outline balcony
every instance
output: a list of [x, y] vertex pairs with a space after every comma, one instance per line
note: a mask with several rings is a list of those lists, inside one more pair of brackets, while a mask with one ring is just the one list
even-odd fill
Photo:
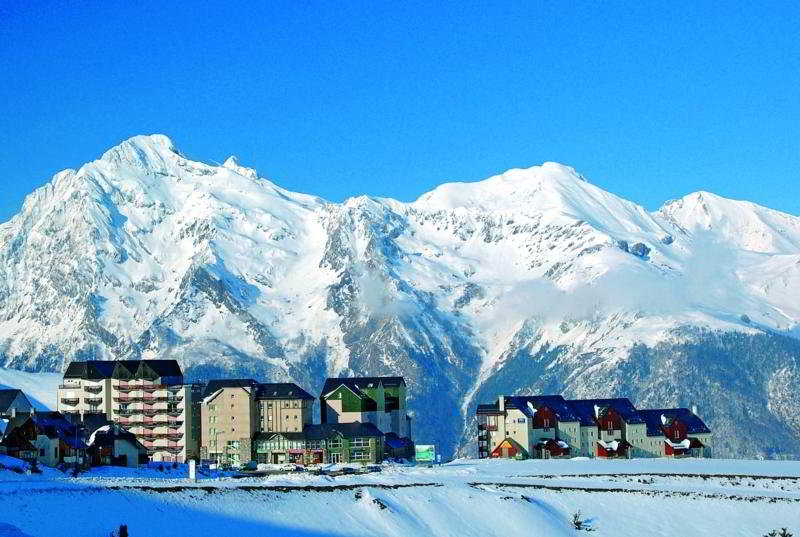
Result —
[[85, 397], [84, 399], [85, 403], [89, 404], [90, 405], [98, 405], [102, 403], [104, 398], [100, 397]]
[[78, 404], [79, 402], [79, 398], [75, 397], [62, 397], [61, 399], [61, 403], [67, 405], [74, 406]]
[[102, 385], [94, 386], [89, 385], [91, 386], [85, 386], [83, 387], [86, 392], [96, 394], [102, 392], [103, 388], [104, 387]]
[[76, 383], [77, 384], [62, 384], [57, 387], [60, 389], [79, 389], [81, 388], [80, 384]]

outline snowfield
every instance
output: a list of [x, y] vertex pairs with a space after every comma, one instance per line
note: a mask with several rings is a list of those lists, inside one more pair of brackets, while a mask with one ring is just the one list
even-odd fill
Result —
[[255, 478], [214, 477], [191, 483], [185, 479], [185, 468], [165, 471], [99, 468], [76, 479], [52, 474], [24, 476], [0, 469], [0, 536], [10, 526], [29, 536], [71, 535], [100, 537], [125, 522], [132, 536], [245, 534], [259, 535], [350, 536], [376, 535], [405, 536], [577, 535], [570, 522], [577, 511], [592, 525], [596, 536], [646, 535], [651, 536], [699, 535], [760, 536], [777, 527], [800, 531], [800, 462], [709, 460], [667, 460], [604, 461], [583, 459], [548, 461], [462, 460], [437, 467], [384, 465], [383, 472], [335, 477], [298, 473]]

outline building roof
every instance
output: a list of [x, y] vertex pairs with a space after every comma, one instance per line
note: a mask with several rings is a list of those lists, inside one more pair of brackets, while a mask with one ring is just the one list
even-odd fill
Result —
[[216, 379], [208, 382], [203, 394], [203, 399], [224, 388], [252, 388], [256, 399], [299, 399], [314, 400], [314, 397], [294, 383], [260, 383], [253, 379]]
[[259, 383], [256, 395], [256, 399], [295, 399], [314, 400], [314, 397], [294, 383]]
[[253, 379], [215, 379], [208, 382], [203, 393], [203, 398], [205, 398], [224, 388], [255, 388], [259, 383]]
[[131, 379], [135, 378], [154, 379], [164, 377], [184, 377], [177, 360], [90, 360], [71, 362], [64, 374], [65, 379], [73, 378], [78, 379], [100, 380], [109, 378], [120, 379]]
[[476, 410], [476, 414], [495, 415], [500, 414], [504, 414], [499, 409], [497, 402], [489, 404], [479, 404]]
[[620, 414], [625, 423], [630, 424], [639, 424], [644, 423], [644, 419], [628, 398], [610, 398], [608, 399], [590, 399], [568, 400], [566, 402], [577, 416], [582, 425], [595, 425], [595, 407], [606, 408], [611, 408]]
[[322, 395], [325, 396], [335, 390], [342, 385], [346, 386], [358, 395], [364, 395], [361, 389], [368, 389], [376, 387], [379, 383], [386, 387], [390, 387], [405, 386], [404, 378], [399, 376], [386, 376], [382, 377], [349, 377], [327, 378], [322, 391]]
[[21, 394], [30, 405], [30, 402], [25, 395], [20, 389], [0, 389], [0, 414], [10, 412], [10, 407], [20, 394]]
[[671, 409], [648, 409], [639, 411], [645, 421], [648, 436], [663, 436], [662, 422], [662, 415], [670, 420], [676, 419], [684, 423], [687, 427], [687, 434], [707, 434], [711, 432], [703, 420], [686, 408], [673, 408]]
[[538, 396], [516, 396], [506, 397], [505, 404], [506, 408], [515, 408], [521, 411], [528, 416], [532, 416], [533, 414], [530, 409], [531, 406], [535, 409], [546, 407], [552, 410], [556, 415], [557, 421], [566, 422], [575, 422], [579, 421], [579, 417], [571, 406], [559, 395], [540, 395]]

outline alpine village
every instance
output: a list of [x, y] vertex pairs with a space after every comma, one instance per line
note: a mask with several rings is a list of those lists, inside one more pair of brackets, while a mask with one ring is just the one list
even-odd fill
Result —
[[[295, 383], [271, 383], [248, 379], [218, 379], [187, 384], [176, 360], [122, 360], [118, 361], [74, 361], [67, 367], [57, 393], [57, 411], [38, 411], [20, 389], [0, 389], [0, 452], [38, 465], [83, 467], [102, 465], [134, 466], [150, 463], [182, 463], [194, 460], [201, 465], [248, 471], [264, 464], [307, 466], [323, 464], [349, 464], [374, 465], [388, 459], [414, 461], [415, 451], [412, 416], [407, 410], [407, 386], [402, 376], [327, 378], [319, 398], [319, 413], [315, 408], [316, 397]], [[711, 457], [712, 434], [694, 408], [638, 409], [626, 398], [568, 400], [559, 395], [499, 395], [496, 401], [476, 407], [476, 432], [477, 458], [572, 458]]]

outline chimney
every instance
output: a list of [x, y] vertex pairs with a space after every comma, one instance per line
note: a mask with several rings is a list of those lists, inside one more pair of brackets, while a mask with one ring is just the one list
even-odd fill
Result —
[[12, 419], [16, 417], [16, 409], [17, 408], [13, 407], [11, 409], [11, 417]]
[[503, 395], [499, 395], [501, 396], [498, 396], [498, 410], [503, 411], [505, 411], [505, 403], [504, 399], [505, 399]]
[[698, 414], [698, 409], [697, 405], [692, 405], [691, 408], [691, 412], [695, 415], [697, 416]]

